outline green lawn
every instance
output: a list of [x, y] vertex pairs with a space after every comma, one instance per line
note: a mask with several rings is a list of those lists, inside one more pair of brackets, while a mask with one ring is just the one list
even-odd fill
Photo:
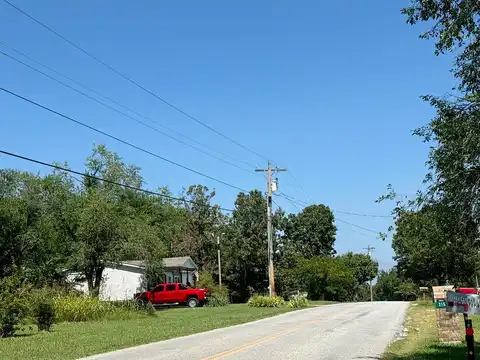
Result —
[[[466, 347], [464, 344], [458, 345], [446, 345], [439, 343], [437, 334], [435, 309], [433, 302], [418, 302], [411, 305], [408, 312], [406, 325], [408, 329], [408, 335], [406, 338], [393, 343], [384, 355], [382, 360], [462, 360], [466, 359]], [[473, 316], [472, 319], [475, 330], [476, 336], [480, 336], [480, 316]], [[460, 318], [462, 335], [463, 333], [463, 319]], [[476, 353], [479, 354], [480, 348], [477, 343], [476, 349]]]
[[34, 329], [12, 338], [0, 339], [0, 359], [45, 360], [67, 360], [157, 341], [243, 323], [280, 314], [290, 311], [287, 307], [281, 308], [254, 308], [241, 304], [215, 308], [200, 308], [192, 309], [182, 308], [157, 311], [157, 316], [151, 317], [144, 315], [135, 316], [128, 319], [113, 319], [95, 322], [57, 324], [50, 333], [43, 332], [39, 333]]

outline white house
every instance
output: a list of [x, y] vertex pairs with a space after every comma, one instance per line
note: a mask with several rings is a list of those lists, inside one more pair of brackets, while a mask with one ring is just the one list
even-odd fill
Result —
[[[142, 288], [142, 276], [145, 266], [144, 261], [138, 260], [123, 261], [118, 267], [112, 268], [108, 267], [104, 270], [102, 283], [99, 296], [100, 300], [125, 300], [133, 298], [134, 293], [146, 290]], [[197, 266], [191, 258], [188, 256], [186, 257], [164, 258], [165, 276], [165, 283], [179, 282], [185, 284], [189, 283], [194, 286], [198, 277]], [[86, 280], [77, 284], [76, 289], [88, 293], [88, 286]]]

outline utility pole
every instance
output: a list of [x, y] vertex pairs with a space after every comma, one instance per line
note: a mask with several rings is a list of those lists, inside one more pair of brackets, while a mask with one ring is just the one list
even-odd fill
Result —
[[270, 161], [269, 160], [267, 169], [256, 169], [255, 172], [267, 172], [267, 223], [268, 251], [267, 249], [268, 257], [268, 264], [269, 286], [269, 296], [275, 296], [274, 270], [273, 259], [273, 250], [272, 227], [272, 193], [276, 191], [278, 183], [277, 180], [272, 181], [272, 174], [276, 172], [287, 171], [287, 169], [277, 168], [272, 168]]
[[[220, 235], [217, 235], [216, 238], [217, 242], [217, 246], [218, 264], [218, 277], [219, 287], [222, 287], [222, 283], [221, 266], [221, 260], [220, 241]], [[215, 237], [215, 234], [214, 233], [210, 234], [214, 237]], [[221, 235], [224, 235], [224, 233], [221, 233]]]
[[217, 235], [217, 245], [218, 259], [218, 263], [219, 279], [219, 286], [221, 289], [222, 285], [222, 281], [221, 268], [221, 263], [220, 246], [220, 235]]
[[[367, 254], [370, 258], [371, 256], [371, 254], [375, 248], [374, 247], [370, 247], [370, 245], [368, 245], [367, 248], [363, 248], [366, 250], [367, 250]], [[370, 301], [373, 302], [373, 291], [372, 280], [370, 280]]]

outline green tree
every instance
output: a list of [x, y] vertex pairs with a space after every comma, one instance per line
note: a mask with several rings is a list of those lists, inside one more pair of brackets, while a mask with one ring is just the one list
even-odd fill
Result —
[[420, 37], [426, 39], [434, 39], [436, 48], [435, 53], [438, 55], [446, 52], [455, 50], [457, 54], [455, 58], [454, 74], [460, 81], [460, 89], [471, 94], [478, 94], [480, 89], [480, 6], [478, 1], [472, 0], [453, 1], [449, 0], [412, 0], [410, 6], [402, 9], [402, 13], [407, 16], [407, 22], [413, 25], [422, 22], [427, 22], [431, 26], [428, 31], [421, 34]]
[[394, 268], [388, 271], [382, 270], [379, 274], [377, 281], [375, 285], [375, 300], [380, 301], [398, 301], [405, 300], [407, 295], [413, 294], [418, 295], [418, 286], [409, 279], [403, 279], [398, 276], [398, 271]]
[[285, 235], [287, 242], [285, 251], [292, 253], [299, 257], [308, 258], [319, 256], [329, 256], [335, 254], [334, 245], [336, 233], [336, 227], [334, 224], [334, 216], [332, 212], [327, 206], [321, 205], [312, 205], [305, 208], [297, 215], [290, 215], [286, 224]]
[[356, 280], [359, 285], [364, 284], [369, 281], [374, 279], [378, 273], [378, 262], [374, 260], [369, 256], [364, 254], [356, 254], [352, 252], [347, 252], [347, 253], [339, 257], [345, 264], [353, 273]]
[[[268, 288], [268, 282], [267, 235], [267, 224], [266, 199], [259, 190], [253, 190], [248, 193], [239, 193], [235, 202], [235, 207], [232, 215], [228, 220], [228, 226], [224, 227], [222, 241], [222, 251], [224, 262], [222, 262], [222, 272], [225, 268], [226, 281], [235, 301], [245, 301], [253, 292], [266, 293]], [[280, 252], [280, 234], [283, 224], [284, 212], [280, 209], [273, 214], [272, 221], [274, 249], [276, 261]]]
[[215, 196], [215, 191], [210, 191], [208, 187], [201, 185], [191, 185], [184, 195], [185, 200], [182, 205], [185, 211], [185, 226], [183, 234], [176, 238], [172, 246], [172, 253], [176, 256], [191, 256], [201, 271], [213, 271], [216, 267], [216, 241], [215, 236], [218, 232], [218, 228], [224, 224], [225, 218], [218, 205], [212, 203]]
[[297, 260], [297, 264], [294, 268], [284, 271], [284, 275], [290, 278], [290, 284], [296, 284], [298, 290], [303, 290], [308, 291], [309, 297], [314, 300], [322, 299], [326, 300], [343, 301], [349, 301], [353, 300], [356, 283], [355, 275], [352, 270], [348, 268], [344, 261], [339, 257], [313, 257], [308, 259], [300, 258]]

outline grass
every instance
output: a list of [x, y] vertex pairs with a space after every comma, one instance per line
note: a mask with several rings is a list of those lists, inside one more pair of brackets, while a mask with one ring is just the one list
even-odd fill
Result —
[[293, 310], [286, 307], [278, 308], [257, 308], [249, 307], [243, 304], [238, 304], [225, 307], [188, 309], [183, 308], [158, 311], [156, 317], [151, 317], [139, 314], [126, 319], [111, 318], [100, 321], [95, 321], [80, 323], [63, 323], [54, 325], [52, 332], [37, 332], [36, 329], [27, 330], [15, 337], [0, 340], [0, 359], [68, 360], [129, 347], [168, 339], [252, 321], [284, 313]]
[[[466, 344], [454, 345], [441, 344], [438, 340], [438, 335], [436, 325], [436, 316], [434, 304], [431, 302], [416, 302], [411, 305], [408, 311], [406, 322], [408, 333], [407, 337], [391, 344], [382, 358], [382, 360], [453, 360], [466, 359]], [[472, 316], [472, 321], [476, 331], [476, 334], [480, 334], [480, 316]], [[460, 319], [461, 325], [461, 331], [463, 331], [463, 319]], [[476, 353], [478, 354], [480, 349], [476, 343]]]

